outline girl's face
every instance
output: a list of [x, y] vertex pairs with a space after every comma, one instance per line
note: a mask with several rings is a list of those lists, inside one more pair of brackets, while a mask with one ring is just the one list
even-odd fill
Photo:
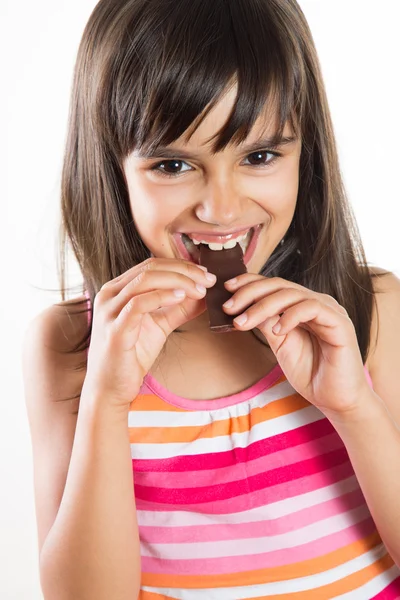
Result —
[[[301, 141], [296, 139], [269, 152], [268, 143], [258, 141], [274, 130], [264, 131], [259, 120], [241, 147], [229, 145], [220, 153], [213, 156], [210, 152], [211, 143], [205, 144], [227, 121], [236, 97], [236, 88], [232, 88], [208, 115], [186, 145], [179, 139], [168, 147], [168, 153], [161, 149], [154, 157], [144, 157], [135, 151], [124, 161], [124, 169], [128, 185], [132, 215], [138, 231], [144, 243], [155, 257], [188, 259], [180, 245], [178, 232], [205, 232], [195, 238], [204, 239], [204, 234], [216, 235], [249, 228], [259, 224], [262, 226], [254, 252], [247, 264], [247, 271], [258, 274], [289, 228], [295, 211], [298, 191]], [[287, 125], [283, 134], [286, 138], [294, 134]], [[282, 156], [275, 157], [275, 152]]]

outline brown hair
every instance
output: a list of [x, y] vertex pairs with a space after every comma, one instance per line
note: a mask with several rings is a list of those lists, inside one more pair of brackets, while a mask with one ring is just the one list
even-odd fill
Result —
[[[65, 300], [65, 251], [69, 242], [80, 267], [92, 306], [96, 295], [103, 284], [150, 257], [150, 252], [139, 236], [132, 218], [127, 186], [122, 166], [125, 158], [136, 148], [148, 150], [160, 145], [168, 145], [188, 131], [188, 139], [234, 80], [238, 83], [237, 100], [229, 120], [216, 137], [213, 152], [220, 152], [231, 142], [242, 144], [267, 105], [277, 107], [278, 121], [276, 140], [280, 140], [286, 121], [302, 139], [298, 197], [294, 217], [285, 237], [285, 243], [278, 245], [260, 272], [267, 277], [278, 276], [333, 297], [346, 309], [354, 324], [363, 361], [368, 355], [372, 314], [373, 286], [358, 228], [343, 185], [330, 113], [320, 67], [311, 32], [301, 9], [295, 0], [100, 0], [86, 25], [79, 49], [74, 74], [68, 130], [62, 176], [61, 204], [60, 277], [62, 300]], [[85, 336], [70, 352], [87, 350], [91, 333], [91, 323]]]

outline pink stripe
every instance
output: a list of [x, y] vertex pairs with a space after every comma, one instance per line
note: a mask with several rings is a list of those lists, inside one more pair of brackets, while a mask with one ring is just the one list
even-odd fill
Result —
[[211, 497], [208, 502], [203, 502], [195, 504], [181, 504], [173, 503], [169, 504], [155, 503], [138, 498], [136, 498], [137, 510], [167, 511], [188, 510], [204, 514], [228, 514], [240, 512], [259, 507], [289, 498], [300, 496], [305, 493], [326, 487], [354, 475], [354, 471], [352, 467], [351, 463], [348, 459], [345, 463], [314, 475], [308, 475], [290, 482], [275, 484], [270, 487], [235, 497], [228, 501], [219, 499], [214, 501]]
[[302, 426], [283, 434], [278, 434], [256, 442], [244, 448], [237, 447], [227, 451], [203, 454], [175, 456], [170, 458], [150, 459], [132, 459], [134, 473], [141, 472], [179, 472], [196, 471], [226, 467], [241, 463], [245, 463], [281, 450], [297, 446], [330, 435], [337, 432], [326, 417], [321, 420]]
[[369, 600], [400, 600], [400, 575], [387, 586], [387, 587]]
[[360, 488], [344, 496], [327, 501], [275, 519], [266, 519], [262, 521], [231, 524], [216, 524], [197, 526], [181, 526], [172, 524], [164, 527], [150, 526], [139, 526], [141, 540], [148, 543], [193, 543], [213, 541], [232, 540], [273, 536], [287, 533], [323, 520], [349, 511], [365, 504], [365, 499]]
[[[257, 539], [254, 544], [255, 550], [254, 554], [242, 556], [230, 556], [207, 558], [207, 556], [201, 556], [201, 546], [199, 546], [199, 557], [195, 559], [161, 559], [142, 556], [141, 560], [143, 573], [161, 573], [173, 575], [177, 573], [184, 575], [212, 575], [227, 574], [229, 579], [232, 573], [243, 573], [243, 583], [246, 579], [246, 571], [254, 571], [258, 569], [272, 568], [286, 565], [290, 565], [326, 555], [334, 551], [347, 546], [372, 534], [376, 529], [371, 517], [364, 521], [341, 531], [308, 543], [299, 545], [293, 548], [286, 548], [279, 550], [257, 554]], [[228, 584], [222, 580], [218, 582], [221, 587]], [[337, 564], [341, 564], [339, 559]]]
[[[244, 472], [241, 480], [228, 483], [202, 487], [189, 487], [177, 489], [141, 486], [135, 482], [135, 497], [156, 503], [187, 504], [206, 502], [217, 500], [227, 500], [244, 494], [248, 494], [271, 486], [278, 482], [282, 483], [288, 482], [330, 469], [349, 460], [346, 448], [344, 447], [337, 450], [307, 460], [303, 460], [297, 463], [280, 467], [249, 477]], [[188, 485], [193, 482], [184, 476]]]
[[287, 448], [269, 455], [267, 462], [264, 456], [248, 462], [244, 470], [243, 463], [239, 463], [232, 466], [200, 471], [176, 472], [171, 473], [167, 471], [163, 473], [157, 472], [135, 472], [135, 480], [137, 484], [142, 486], [174, 488], [186, 488], [189, 482], [197, 487], [213, 486], [217, 483], [221, 484], [241, 480], [244, 474], [248, 477], [262, 473], [279, 467], [297, 463], [300, 459], [304, 460], [324, 454], [343, 447], [343, 442], [336, 432], [329, 436], [291, 448]]

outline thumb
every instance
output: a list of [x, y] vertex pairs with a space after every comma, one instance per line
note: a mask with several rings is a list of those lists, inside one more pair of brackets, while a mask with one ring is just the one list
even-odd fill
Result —
[[153, 317], [156, 321], [161, 318], [168, 323], [168, 329], [167, 336], [179, 327], [203, 314], [207, 310], [205, 298], [197, 300], [186, 297], [185, 299], [177, 304], [161, 308], [153, 314]]
[[280, 315], [276, 315], [267, 319], [263, 322], [258, 325], [257, 327], [266, 338], [270, 346], [276, 357], [279, 351], [279, 350], [285, 339], [285, 336], [280, 336], [275, 334], [272, 330], [274, 326], [278, 323], [280, 319]]

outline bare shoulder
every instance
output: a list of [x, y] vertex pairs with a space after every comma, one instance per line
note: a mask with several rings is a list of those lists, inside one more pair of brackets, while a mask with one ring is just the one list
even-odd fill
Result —
[[82, 369], [86, 357], [84, 351], [72, 352], [73, 348], [82, 340], [87, 330], [87, 322], [86, 303], [82, 301], [87, 299], [84, 296], [50, 306], [43, 311], [30, 322], [25, 332], [23, 347], [23, 357], [24, 371], [34, 374], [33, 365], [36, 365], [36, 372], [42, 376], [47, 375], [51, 380], [58, 381], [58, 385], [54, 385], [54, 390], [51, 395], [53, 400], [59, 400], [63, 397], [76, 395], [79, 388], [79, 384], [83, 384], [85, 374]]
[[84, 295], [80, 297], [53, 305], [43, 311], [38, 317], [39, 322], [44, 326], [45, 330], [49, 337], [49, 342], [54, 343], [54, 351], [59, 352], [69, 350], [81, 339], [87, 329], [88, 322], [86, 308], [86, 299]]
[[29, 323], [24, 336], [24, 352], [39, 353], [53, 366], [64, 368], [68, 371], [77, 367], [84, 357], [84, 352], [72, 353], [73, 349], [83, 338], [87, 329], [86, 296], [80, 297], [50, 306], [40, 313]]
[[379, 338], [379, 334], [386, 318], [388, 305], [395, 303], [400, 284], [400, 280], [390, 271], [377, 267], [369, 267], [369, 271], [371, 275], [375, 275], [372, 280], [376, 304], [373, 302], [371, 329], [371, 337], [369, 353], [366, 363], [366, 365], [370, 373], [374, 369], [374, 365], [379, 347], [383, 343]]
[[387, 273], [384, 269], [375, 267], [370, 269], [372, 273], [376, 273], [377, 277], [373, 277], [373, 283], [376, 301], [376, 308], [373, 304], [373, 313], [371, 327], [371, 338], [370, 351], [366, 365], [371, 376], [375, 392], [379, 395], [400, 424], [400, 380], [398, 376], [398, 369], [400, 362], [400, 279], [392, 272]]
[[373, 266], [375, 267], [369, 267], [369, 272], [374, 275], [373, 279], [374, 287], [375, 292], [381, 292], [385, 293], [389, 291], [397, 284], [400, 283], [400, 281], [393, 272], [389, 271], [389, 270]]
[[45, 539], [55, 520], [64, 490], [74, 439], [78, 415], [80, 395], [86, 373], [85, 365], [86, 361], [85, 351], [70, 352], [84, 337], [87, 326], [87, 314], [81, 312], [87, 306], [83, 303], [77, 306], [76, 299], [51, 306], [43, 311], [30, 322], [25, 332], [22, 351], [22, 365], [25, 402], [31, 435], [34, 473], [34, 487], [39, 553], [41, 552]]

